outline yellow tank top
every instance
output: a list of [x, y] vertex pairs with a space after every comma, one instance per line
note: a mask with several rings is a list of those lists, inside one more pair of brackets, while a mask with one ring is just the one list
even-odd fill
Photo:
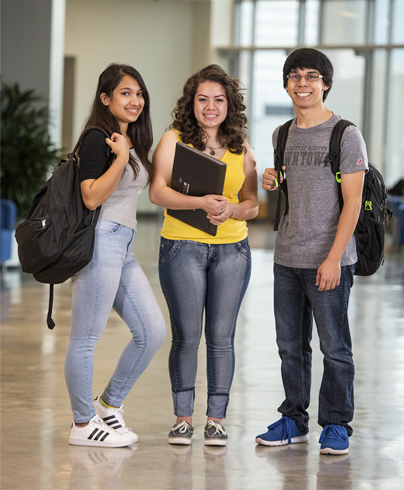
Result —
[[[231, 219], [227, 220], [217, 228], [217, 235], [213, 236], [189, 225], [167, 214], [165, 209], [163, 227], [160, 234], [165, 238], [172, 240], [190, 240], [205, 243], [222, 244], [239, 242], [247, 237], [247, 225], [246, 221]], [[244, 167], [244, 152], [240, 155], [234, 154], [226, 149], [225, 155], [219, 160], [227, 164], [223, 195], [227, 198], [228, 202], [239, 203], [239, 192], [242, 187], [245, 180]], [[180, 134], [177, 130], [177, 141], [180, 141]]]

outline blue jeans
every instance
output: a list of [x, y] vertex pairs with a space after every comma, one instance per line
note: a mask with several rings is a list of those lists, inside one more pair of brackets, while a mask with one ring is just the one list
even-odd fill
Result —
[[203, 327], [203, 317], [205, 313], [205, 333], [207, 353], [207, 380], [208, 390], [207, 413], [208, 417], [221, 418], [225, 417], [235, 367], [234, 338], [238, 312], [250, 278], [251, 266], [251, 255], [247, 238], [239, 243], [223, 244], [206, 244], [194, 241], [181, 240], [175, 241], [162, 238], [160, 247], [159, 270], [161, 286], [166, 299], [170, 315], [172, 334], [172, 344], [169, 359], [169, 367], [175, 416], [189, 416], [193, 414], [198, 351]]
[[[148, 365], [164, 341], [166, 334], [165, 320], [149, 283], [134, 255], [131, 247], [136, 231], [108, 220], [100, 219], [96, 228], [94, 254], [90, 263], [72, 278], [72, 324], [65, 362], [65, 376], [75, 423], [85, 423], [95, 416], [92, 387], [93, 375], [93, 357], [96, 346], [104, 331], [112, 308], [116, 311], [128, 326], [132, 337], [122, 353], [115, 370], [102, 396], [103, 400], [113, 406], [120, 406], [139, 377]], [[108, 362], [109, 358], [103, 361]]]
[[312, 337], [312, 325], [313, 315], [316, 324], [320, 342], [320, 349], [323, 355], [323, 375], [320, 389], [318, 422], [321, 427], [331, 424], [343, 425], [351, 436], [352, 430], [348, 423], [353, 419], [354, 401], [353, 389], [354, 373], [354, 366], [351, 348], [351, 339], [347, 313], [350, 290], [353, 284], [354, 266], [342, 266], [340, 285], [333, 290], [320, 292], [315, 284], [317, 269], [294, 269], [274, 263], [274, 303], [277, 340], [281, 362], [282, 379], [286, 398], [278, 409], [284, 415], [292, 418], [302, 431], [308, 431], [309, 416], [306, 410], [309, 406], [310, 400], [312, 351], [310, 345]]

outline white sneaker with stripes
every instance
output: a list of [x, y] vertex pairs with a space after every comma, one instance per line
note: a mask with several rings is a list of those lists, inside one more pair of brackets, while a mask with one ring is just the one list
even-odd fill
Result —
[[132, 439], [132, 443], [138, 443], [138, 436], [131, 429], [127, 427], [123, 418], [123, 404], [118, 408], [110, 408], [106, 407], [100, 400], [100, 396], [97, 396], [94, 402], [94, 407], [97, 413], [109, 427], [118, 433], [126, 435]]
[[119, 433], [106, 425], [104, 421], [96, 414], [85, 427], [77, 427], [73, 421], [69, 437], [69, 444], [73, 445], [84, 446], [111, 447], [123, 447], [131, 445], [133, 442], [133, 438], [126, 434]]

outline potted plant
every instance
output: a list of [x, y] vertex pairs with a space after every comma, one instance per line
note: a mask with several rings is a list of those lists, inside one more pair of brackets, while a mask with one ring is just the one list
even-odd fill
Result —
[[60, 150], [56, 148], [50, 139], [48, 132], [49, 122], [49, 110], [45, 99], [37, 94], [34, 89], [21, 90], [18, 83], [1, 83], [1, 168], [0, 172], [1, 182], [1, 197], [15, 202], [17, 206], [17, 222], [25, 218], [32, 199], [60, 160], [61, 154]]

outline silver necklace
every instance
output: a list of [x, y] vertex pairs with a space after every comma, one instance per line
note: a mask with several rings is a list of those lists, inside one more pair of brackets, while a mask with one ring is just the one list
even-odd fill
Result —
[[224, 146], [214, 147], [208, 146], [209, 150], [210, 148], [210, 153], [212, 156], [215, 155], [215, 151], [214, 150], [220, 149], [224, 148]]

